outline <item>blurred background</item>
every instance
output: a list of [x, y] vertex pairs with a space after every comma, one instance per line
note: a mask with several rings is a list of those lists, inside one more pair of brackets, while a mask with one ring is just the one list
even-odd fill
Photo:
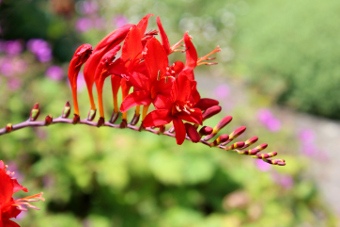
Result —
[[[340, 130], [338, 122], [340, 118], [340, 54], [339, 43], [340, 2], [336, 0], [319, 1], [313, 0], [259, 1], [223, 0], [161, 0], [128, 1], [122, 0], [0, 0], [0, 126], [26, 120], [34, 103], [39, 102], [43, 114], [59, 115], [64, 105], [71, 97], [66, 74], [69, 61], [78, 45], [85, 42], [94, 45], [110, 31], [128, 22], [136, 23], [148, 12], [160, 17], [172, 43], [176, 43], [188, 30], [201, 57], [218, 45], [223, 49], [217, 56], [218, 66], [201, 66], [196, 73], [202, 96], [219, 99], [224, 109], [222, 115], [232, 115], [234, 119], [227, 131], [242, 125], [248, 126], [247, 136], [258, 135], [261, 143], [268, 142], [270, 150], [276, 150], [287, 163], [287, 167], [273, 167], [255, 159], [187, 142], [177, 147], [174, 139], [124, 130], [103, 128], [95, 129], [84, 126], [56, 125], [45, 128], [24, 129], [0, 138], [0, 156], [32, 194], [43, 191], [47, 201], [37, 204], [42, 210], [26, 212], [18, 217], [20, 225], [28, 227], [64, 227], [159, 226], [163, 227], [200, 226], [339, 226], [340, 205], [338, 168], [340, 161], [337, 153]], [[80, 80], [80, 104], [83, 113], [87, 113], [89, 106], [84, 85]], [[152, 17], [149, 28], [155, 28], [155, 17]], [[112, 101], [106, 100], [108, 107]]]

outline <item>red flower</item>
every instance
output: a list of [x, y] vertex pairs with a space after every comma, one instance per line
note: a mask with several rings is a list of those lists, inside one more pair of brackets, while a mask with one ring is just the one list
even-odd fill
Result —
[[77, 97], [77, 81], [78, 75], [82, 65], [85, 63], [90, 56], [92, 52], [92, 48], [90, 44], [83, 44], [77, 48], [71, 60], [69, 65], [68, 76], [70, 83], [72, 91], [73, 101], [76, 115], [79, 115], [79, 111]]
[[136, 105], [149, 105], [157, 100], [159, 96], [167, 96], [170, 91], [174, 77], [168, 74], [168, 57], [164, 49], [160, 43], [157, 39], [153, 37], [148, 40], [145, 46], [145, 50], [143, 56], [144, 61], [146, 69], [145, 73], [138, 73], [136, 72], [129, 77], [129, 81], [134, 88], [134, 92], [128, 95], [123, 101], [120, 108], [122, 112], [126, 111], [130, 108]]
[[202, 113], [201, 109], [194, 107], [198, 102], [200, 98], [199, 94], [196, 89], [196, 81], [190, 81], [187, 77], [183, 76], [179, 76], [173, 84], [170, 94], [169, 98], [164, 98], [163, 102], [159, 102], [155, 105], [156, 109], [148, 114], [143, 121], [143, 127], [158, 127], [163, 126], [171, 122], [173, 122], [177, 144], [181, 144], [184, 142], [186, 134], [186, 129], [183, 120], [196, 124], [202, 124]]
[[14, 173], [6, 170], [6, 167], [2, 160], [0, 160], [0, 219], [0, 227], [19, 227], [19, 225], [10, 219], [15, 218], [23, 211], [27, 211], [27, 208], [39, 209], [29, 203], [31, 202], [35, 202], [40, 200], [44, 200], [41, 193], [39, 193], [34, 195], [19, 199], [13, 199], [13, 194], [21, 190], [27, 193], [28, 189], [19, 184], [15, 178], [13, 178]]
[[132, 25], [126, 25], [122, 27], [117, 29], [112, 32], [98, 43], [98, 44], [94, 49], [92, 54], [89, 58], [85, 64], [84, 69], [84, 77], [86, 84], [89, 96], [91, 108], [91, 110], [96, 110], [93, 94], [92, 89], [93, 85], [95, 81], [95, 77], [97, 68], [103, 56], [109, 51], [114, 48], [118, 45], [124, 40]]

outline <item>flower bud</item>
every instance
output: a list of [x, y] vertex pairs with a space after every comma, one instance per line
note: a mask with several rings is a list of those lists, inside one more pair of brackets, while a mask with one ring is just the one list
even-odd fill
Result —
[[200, 141], [201, 137], [197, 131], [197, 128], [191, 124], [187, 123], [185, 123], [185, 126], [186, 132], [188, 136], [192, 142], [196, 143]]
[[10, 123], [8, 123], [5, 128], [6, 133], [8, 133], [12, 131], [13, 127], [14, 126]]
[[243, 145], [246, 144], [242, 141], [238, 142], [237, 142], [225, 148], [225, 150], [230, 150], [239, 149], [245, 146]]
[[51, 115], [47, 115], [45, 118], [45, 125], [50, 125], [53, 121], [53, 117]]
[[271, 153], [257, 154], [256, 153], [256, 157], [259, 159], [267, 159], [273, 157], [277, 155], [277, 152], [269, 152]]
[[90, 109], [89, 114], [88, 112], [87, 120], [90, 121], [91, 121], [95, 118], [96, 114], [96, 110], [94, 109]]
[[259, 145], [254, 148], [247, 150], [238, 152], [241, 154], [250, 155], [255, 155], [266, 148], [267, 148], [268, 144], [264, 143], [264, 144]]
[[69, 115], [71, 110], [70, 103], [67, 101], [63, 109], [62, 114], [62, 118], [68, 118]]
[[33, 107], [30, 114], [29, 121], [35, 121], [38, 117], [40, 112], [39, 107], [39, 103], [35, 103]]
[[203, 114], [202, 113], [203, 120], [205, 120], [219, 113], [221, 110], [222, 109], [221, 106], [220, 106], [214, 105], [216, 106], [213, 106], [205, 110]]

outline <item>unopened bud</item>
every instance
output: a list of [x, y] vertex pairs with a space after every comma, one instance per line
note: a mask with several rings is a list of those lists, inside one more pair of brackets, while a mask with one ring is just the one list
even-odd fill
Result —
[[51, 115], [47, 115], [45, 118], [45, 125], [50, 125], [53, 121], [53, 117]]
[[204, 126], [199, 130], [199, 134], [202, 136], [211, 134], [213, 130], [214, 129], [208, 126]]
[[277, 155], [277, 152], [269, 152], [271, 153], [257, 154], [256, 156], [257, 158], [262, 159], [267, 159], [273, 157]]
[[188, 136], [192, 142], [196, 143], [200, 141], [201, 137], [197, 131], [197, 129], [194, 125], [187, 123], [185, 123], [185, 126], [186, 132]]
[[230, 150], [239, 149], [245, 146], [243, 145], [246, 144], [242, 141], [238, 142], [237, 142], [225, 148], [225, 150]]
[[259, 145], [254, 148], [248, 150], [242, 151], [239, 152], [239, 153], [247, 155], [255, 155], [261, 151], [267, 148], [268, 144], [264, 143], [264, 144]]
[[132, 125], [136, 125], [138, 122], [140, 118], [140, 115], [138, 114], [134, 114], [134, 115], [130, 123]]
[[238, 128], [232, 132], [229, 136], [229, 137], [231, 140], [236, 138], [243, 133], [246, 129], [246, 127], [244, 126], [242, 126]]
[[257, 142], [258, 138], [259, 137], [254, 136], [245, 141], [245, 143], [244, 147], [241, 148], [244, 149]]
[[38, 117], [40, 112], [39, 107], [39, 103], [35, 103], [33, 107], [30, 114], [29, 121], [35, 121]]
[[90, 110], [87, 117], [87, 121], [91, 121], [95, 118], [96, 114], [96, 110], [94, 109], [90, 109]]
[[115, 110], [112, 114], [110, 119], [109, 122], [113, 124], [115, 123], [119, 116], [119, 112], [115, 112]]
[[217, 146], [222, 143], [228, 140], [229, 139], [229, 135], [227, 134], [223, 134], [219, 136], [214, 140], [214, 141], [210, 143], [210, 146]]
[[216, 106], [213, 106], [205, 110], [203, 114], [202, 113], [203, 120], [205, 120], [217, 114], [222, 110], [221, 106], [214, 105]]
[[197, 108], [201, 109], [203, 111], [213, 106], [218, 106], [219, 104], [219, 102], [217, 100], [209, 98], [201, 98], [195, 106]]
[[97, 127], [98, 127], [102, 126], [105, 122], [105, 119], [102, 117], [100, 117], [97, 123]]
[[14, 126], [10, 123], [8, 123], [5, 128], [6, 133], [8, 133], [12, 131], [13, 127]]
[[77, 124], [80, 120], [80, 116], [78, 114], [74, 114], [74, 116], [72, 122], [73, 124]]
[[264, 161], [270, 164], [274, 165], [285, 166], [286, 164], [285, 160], [283, 159], [273, 159], [275, 160], [267, 159], [261, 159]]
[[126, 119], [122, 119], [122, 120], [119, 127], [122, 128], [126, 128], [128, 124], [127, 123]]
[[71, 110], [70, 103], [67, 101], [63, 109], [62, 114], [62, 118], [68, 118]]
[[213, 131], [215, 132], [213, 133], [216, 133], [224, 127], [229, 123], [232, 121], [232, 116], [227, 116], [225, 117], [215, 126]]
[[246, 129], [246, 127], [244, 126], [242, 126], [240, 127], [235, 130], [230, 134], [229, 135], [229, 140], [221, 144], [224, 146], [229, 143], [243, 133]]

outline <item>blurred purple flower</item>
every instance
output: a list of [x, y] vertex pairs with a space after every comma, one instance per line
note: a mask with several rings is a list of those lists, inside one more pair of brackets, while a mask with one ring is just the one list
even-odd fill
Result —
[[93, 1], [83, 1], [80, 5], [80, 13], [87, 15], [93, 14], [97, 13], [99, 7], [98, 6], [97, 2]]
[[282, 187], [286, 189], [289, 189], [293, 187], [294, 183], [293, 177], [287, 174], [285, 174], [273, 173], [273, 178], [276, 183]]
[[269, 171], [271, 168], [273, 166], [267, 163], [262, 160], [258, 159], [256, 159], [256, 165], [259, 170], [265, 172]]
[[48, 42], [42, 39], [32, 39], [28, 41], [27, 46], [28, 50], [34, 54], [40, 62], [47, 62], [51, 60], [52, 58], [52, 51], [50, 46]]
[[17, 78], [11, 78], [8, 80], [8, 84], [7, 85], [9, 89], [14, 91], [19, 89], [21, 86], [21, 81]]
[[76, 26], [75, 24], [76, 29], [80, 32], [85, 32], [92, 28], [93, 27], [93, 23], [91, 19], [89, 18], [81, 17], [83, 18], [79, 18], [76, 22]]
[[126, 17], [122, 15], [117, 15], [119, 16], [115, 16], [113, 19], [113, 22], [115, 27], [121, 27], [126, 24], [128, 23], [128, 21]]
[[78, 76], [77, 85], [79, 91], [83, 90], [84, 89], [85, 89], [86, 84], [83, 73], [81, 71]]
[[11, 59], [9, 58], [1, 58], [0, 61], [0, 74], [8, 77], [12, 76], [14, 74], [14, 70], [15, 70], [12, 64], [11, 63]]
[[301, 143], [301, 147], [302, 153], [303, 153], [308, 156], [312, 156], [316, 155], [317, 152], [315, 144], [315, 133], [310, 129], [304, 129], [300, 131], [298, 137], [299, 138]]
[[313, 143], [315, 139], [315, 133], [310, 129], [304, 129], [299, 132], [299, 136], [298, 136], [301, 141], [301, 142], [306, 143]]
[[62, 79], [64, 76], [64, 70], [59, 66], [54, 65], [50, 66], [47, 70], [46, 73], [45, 73], [47, 77], [53, 80], [57, 80], [57, 81]]
[[217, 98], [218, 99], [222, 100], [228, 97], [230, 93], [230, 89], [228, 85], [224, 84], [221, 84], [217, 86], [214, 91], [215, 95]]
[[105, 19], [104, 19], [100, 17], [97, 17], [93, 19], [93, 23], [95, 28], [97, 29], [101, 29], [105, 28]]
[[[82, 70], [81, 72], [79, 72], [77, 80], [77, 87], [78, 91], [80, 91], [84, 89], [85, 89], [86, 84]], [[69, 81], [70, 80], [67, 80], [68, 82], [69, 87], [71, 87]]]
[[0, 58], [0, 74], [4, 75], [5, 76], [10, 77], [16, 74], [21, 74], [25, 71], [27, 67], [27, 63], [22, 59], [18, 58], [6, 57], [4, 58]]
[[12, 55], [12, 56], [20, 54], [22, 52], [23, 48], [21, 41], [17, 40], [9, 40], [11, 41], [6, 41], [4, 44], [4, 50], [8, 55]]
[[259, 121], [269, 130], [273, 132], [279, 131], [281, 128], [281, 122], [276, 118], [274, 116], [270, 110], [268, 109], [261, 109], [260, 111], [259, 109], [257, 116]]

